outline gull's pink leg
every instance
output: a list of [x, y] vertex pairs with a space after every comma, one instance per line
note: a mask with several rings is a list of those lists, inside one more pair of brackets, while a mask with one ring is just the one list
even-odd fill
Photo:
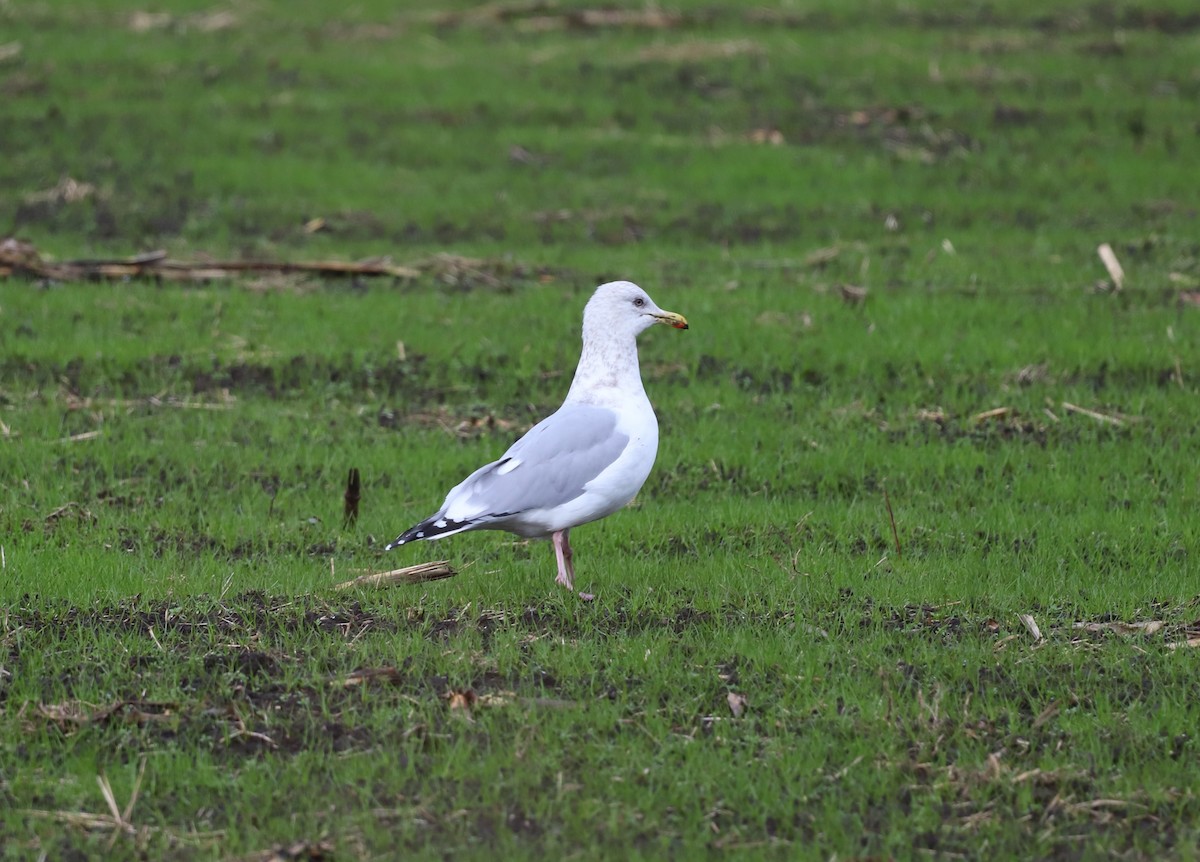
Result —
[[554, 548], [558, 570], [556, 582], [573, 591], [573, 567], [571, 559], [572, 555], [568, 540], [568, 529], [552, 533], [552, 543]]
[[[552, 541], [554, 546], [558, 568], [558, 575], [555, 581], [573, 591], [574, 574], [573, 561], [573, 553], [569, 543], [569, 528], [552, 534]], [[594, 600], [594, 595], [585, 593], [578, 593], [581, 600], [588, 601]]]

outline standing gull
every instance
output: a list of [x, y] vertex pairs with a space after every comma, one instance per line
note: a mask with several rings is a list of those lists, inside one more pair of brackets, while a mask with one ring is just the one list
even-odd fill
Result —
[[502, 529], [526, 538], [551, 538], [558, 567], [557, 583], [574, 590], [574, 569], [568, 535], [571, 528], [609, 516], [631, 501], [646, 481], [657, 454], [658, 424], [640, 378], [636, 336], [656, 322], [687, 330], [688, 324], [684, 316], [660, 309], [640, 287], [625, 280], [600, 285], [584, 309], [581, 356], [571, 387], [561, 407], [514, 443], [500, 459], [478, 469], [449, 492], [438, 512], [402, 533], [386, 547], [387, 551], [411, 541], [436, 539], [469, 530]]

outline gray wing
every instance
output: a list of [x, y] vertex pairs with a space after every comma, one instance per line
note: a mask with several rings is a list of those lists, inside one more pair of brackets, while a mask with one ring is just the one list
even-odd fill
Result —
[[612, 410], [588, 405], [568, 404], [537, 424], [498, 460], [479, 469], [450, 492], [440, 514], [453, 521], [474, 520], [563, 505], [584, 493], [584, 486], [617, 460], [628, 444], [629, 436], [616, 430], [617, 416]]

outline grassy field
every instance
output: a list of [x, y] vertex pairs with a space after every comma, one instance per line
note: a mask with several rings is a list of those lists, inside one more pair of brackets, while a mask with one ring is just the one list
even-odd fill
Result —
[[[391, 261], [405, 277], [345, 279], [273, 272], [194, 282], [0, 279], [0, 851], [3, 859], [771, 858], [1200, 859], [1200, 480], [1196, 468], [1200, 350], [1200, 20], [1191, 1], [1102, 2], [734, 4], [447, 3], [422, 11], [387, 2], [203, 5], [0, 1], [0, 234], [22, 238], [48, 262], [123, 257], [159, 248], [178, 261]], [[632, 278], [693, 328], [644, 334], [641, 367], [663, 436], [654, 473], [630, 509], [573, 533], [580, 587], [598, 595], [589, 605], [556, 587], [550, 546], [483, 532], [383, 553], [386, 540], [435, 509], [447, 489], [559, 404], [578, 355], [579, 312], [595, 284]], [[415, 586], [334, 590], [357, 574], [447, 558], [458, 576]], [[364, 480], [358, 522], [343, 523], [343, 492], [352, 467]], [[1110, 242], [1126, 271], [1119, 290], [1095, 253]]]

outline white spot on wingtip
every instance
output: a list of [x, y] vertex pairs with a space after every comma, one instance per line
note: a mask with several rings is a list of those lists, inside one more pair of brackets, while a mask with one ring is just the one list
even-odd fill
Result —
[[511, 458], [499, 467], [496, 470], [497, 475], [505, 475], [521, 465], [522, 461], [516, 458]]
[[420, 539], [424, 537], [424, 531], [420, 531], [415, 534], [416, 538]]
[[447, 523], [444, 518], [440, 519], [434, 523], [434, 526], [439, 529], [445, 528]]

